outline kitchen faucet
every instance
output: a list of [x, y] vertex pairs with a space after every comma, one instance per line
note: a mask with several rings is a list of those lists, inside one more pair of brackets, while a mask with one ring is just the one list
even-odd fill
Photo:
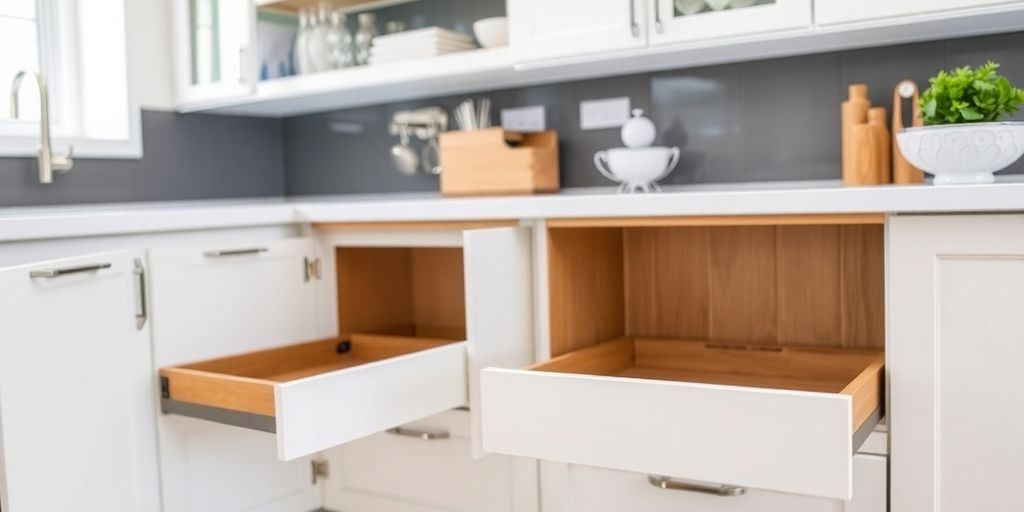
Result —
[[40, 183], [45, 184], [52, 183], [54, 174], [62, 174], [71, 170], [73, 166], [73, 161], [72, 157], [73, 147], [69, 147], [67, 155], [53, 156], [51, 145], [48, 95], [45, 80], [42, 73], [23, 70], [17, 73], [13, 80], [10, 96], [10, 113], [12, 119], [19, 119], [19, 92], [22, 80], [27, 75], [31, 74], [36, 78], [40, 100], [40, 118], [41, 142], [38, 157], [38, 174]]

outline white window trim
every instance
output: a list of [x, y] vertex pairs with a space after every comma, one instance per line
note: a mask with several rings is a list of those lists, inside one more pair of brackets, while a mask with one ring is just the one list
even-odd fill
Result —
[[[78, 76], [77, 40], [78, 36], [75, 22], [77, 0], [37, 1], [38, 14], [39, 52], [44, 63], [43, 73], [47, 80], [50, 98], [51, 144], [54, 152], [61, 155], [73, 145], [75, 158], [137, 159], [142, 157], [141, 110], [135, 98], [135, 88], [130, 70], [126, 70], [128, 114], [128, 137], [124, 139], [102, 139], [66, 135], [70, 132], [78, 134], [80, 105], [85, 99], [74, 96], [81, 88], [77, 86]], [[0, 125], [0, 157], [36, 157], [41, 146], [39, 121], [1, 120]], [[26, 79], [22, 86], [21, 95], [24, 101], [39, 100], [34, 80]], [[10, 81], [14, 77], [0, 77], [0, 91], [6, 91], [2, 98], [5, 102], [10, 92]], [[128, 39], [127, 26], [122, 26], [125, 33], [125, 62], [128, 63]], [[61, 83], [66, 85], [54, 90], [52, 83]], [[120, 2], [122, 9], [126, 9], [124, 2]], [[57, 58], [58, 53], [65, 57]]]

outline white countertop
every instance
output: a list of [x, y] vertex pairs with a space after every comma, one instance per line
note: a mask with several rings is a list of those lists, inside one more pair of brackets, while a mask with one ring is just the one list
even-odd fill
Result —
[[904, 213], [1024, 211], [1024, 177], [1010, 177], [997, 184], [935, 187], [930, 185], [844, 188], [836, 181], [753, 183], [682, 186], [670, 188], [661, 194], [639, 195], [617, 195], [612, 188], [573, 190], [554, 195], [450, 199], [431, 194], [354, 195], [276, 199], [173, 202], [0, 209], [0, 242], [55, 238], [317, 222], [405, 221], [590, 217], [833, 213], [868, 212]]

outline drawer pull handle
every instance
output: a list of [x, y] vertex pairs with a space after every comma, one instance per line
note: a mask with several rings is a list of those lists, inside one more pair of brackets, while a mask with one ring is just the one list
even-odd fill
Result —
[[73, 274], [89, 272], [94, 272], [112, 267], [112, 263], [101, 263], [97, 264], [39, 270], [30, 271], [30, 278], [53, 278]]
[[413, 437], [428, 441], [449, 439], [450, 435], [449, 432], [443, 431], [432, 431], [406, 428], [402, 427], [387, 429], [387, 433], [400, 436]]
[[683, 491], [714, 495], [723, 497], [740, 496], [746, 493], [746, 489], [743, 487], [724, 485], [709, 485], [678, 481], [666, 477], [652, 476], [648, 476], [648, 481], [651, 485], [662, 489]]
[[254, 248], [233, 249], [223, 250], [216, 250], [206, 251], [202, 254], [207, 257], [217, 257], [232, 256], [256, 254], [267, 252], [270, 249], [263, 247], [256, 247]]

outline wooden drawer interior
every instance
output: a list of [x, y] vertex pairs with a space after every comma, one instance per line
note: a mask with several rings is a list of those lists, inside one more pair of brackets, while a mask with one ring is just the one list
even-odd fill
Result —
[[884, 245], [882, 216], [792, 217], [775, 222], [761, 218], [715, 218], [706, 225], [695, 225], [694, 219], [662, 220], [647, 226], [630, 222], [549, 222], [548, 241], [550, 308], [550, 352], [555, 359], [536, 368], [540, 370], [833, 392], [843, 392], [869, 368], [881, 379], [884, 343]]
[[370, 333], [465, 340], [466, 335], [463, 254], [461, 248], [417, 247], [413, 248], [373, 247], [340, 247], [336, 249], [339, 333], [343, 337], [356, 333]]
[[312, 376], [366, 364], [445, 345], [458, 340], [422, 338], [364, 334], [352, 334], [346, 337], [333, 338], [200, 362], [161, 370], [162, 392], [165, 399], [192, 404], [269, 417], [275, 417], [275, 385]]
[[853, 404], [853, 430], [857, 431], [881, 404], [884, 355], [876, 350], [866, 350], [726, 344], [687, 340], [621, 337], [565, 354], [529, 368], [537, 371], [586, 374], [675, 381], [843, 394], [851, 396]]

